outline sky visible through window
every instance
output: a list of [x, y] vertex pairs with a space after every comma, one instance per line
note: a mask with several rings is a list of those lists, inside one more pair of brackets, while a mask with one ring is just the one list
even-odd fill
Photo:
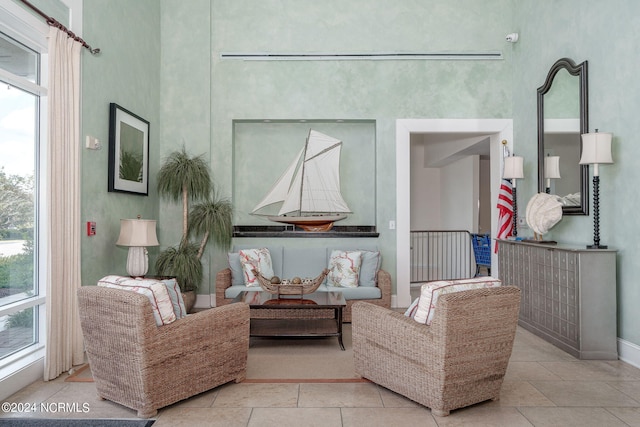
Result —
[[10, 86], [5, 83], [0, 83], [0, 166], [6, 175], [33, 176], [35, 163], [34, 143], [35, 137], [35, 117], [36, 97], [21, 90]]

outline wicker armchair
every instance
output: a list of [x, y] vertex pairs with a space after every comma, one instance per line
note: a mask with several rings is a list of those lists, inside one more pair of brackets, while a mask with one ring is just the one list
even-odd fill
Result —
[[146, 296], [131, 292], [95, 286], [86, 286], [78, 290], [80, 319], [88, 358], [99, 397], [136, 409], [138, 417], [147, 418], [156, 415], [158, 409], [231, 381], [239, 382], [245, 379], [249, 341], [249, 307], [245, 304], [236, 304], [195, 313], [164, 326], [156, 326], [151, 306]]
[[429, 326], [417, 322], [403, 314], [361, 302], [354, 304], [353, 309], [352, 328], [355, 371], [361, 376], [430, 408], [435, 416], [446, 416], [453, 410], [491, 399], [499, 399], [500, 390], [512, 350], [518, 318], [520, 291], [517, 287], [504, 286], [493, 288], [477, 289], [441, 295], [438, 300], [433, 321]]
[[[389, 308], [391, 307], [391, 301], [392, 283], [391, 276], [387, 271], [380, 269], [377, 273], [377, 286], [381, 292], [381, 298], [375, 299], [363, 300], [378, 306]], [[216, 291], [216, 306], [228, 305], [233, 299], [225, 297], [225, 290], [232, 285], [232, 274], [230, 268], [226, 268], [217, 272], [215, 284]], [[348, 323], [352, 322], [352, 307], [354, 303], [362, 300], [346, 300], [347, 304], [343, 311], [343, 322]], [[325, 313], [319, 313], [324, 310], [316, 310], [318, 315], [333, 317], [333, 311], [330, 310]], [[290, 315], [290, 317], [295, 317], [295, 315]]]

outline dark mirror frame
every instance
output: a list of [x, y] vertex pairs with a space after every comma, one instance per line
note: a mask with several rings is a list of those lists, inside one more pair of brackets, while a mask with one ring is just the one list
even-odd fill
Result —
[[[544, 167], [544, 95], [550, 91], [555, 76], [560, 70], [564, 69], [568, 71], [570, 75], [579, 77], [580, 101], [580, 134], [588, 133], [588, 73], [587, 60], [577, 65], [574, 61], [568, 58], [561, 58], [552, 66], [543, 85], [537, 89], [537, 108], [538, 130], [538, 192], [545, 192]], [[580, 181], [581, 201], [580, 206], [563, 206], [563, 215], [588, 215], [588, 195], [589, 165], [576, 165], [580, 170]], [[582, 141], [580, 137], [580, 152], [582, 152]]]

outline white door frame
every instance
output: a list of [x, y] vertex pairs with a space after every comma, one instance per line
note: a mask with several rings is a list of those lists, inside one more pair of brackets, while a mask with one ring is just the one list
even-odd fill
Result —
[[[408, 307], [411, 301], [410, 290], [410, 144], [410, 133], [486, 133], [490, 138], [491, 195], [490, 199], [492, 206], [496, 206], [497, 200], [497, 191], [500, 181], [503, 160], [502, 141], [506, 139], [508, 148], [513, 152], [513, 119], [396, 119], [396, 204], [396, 286], [395, 307]], [[494, 237], [497, 221], [497, 213], [494, 208], [491, 215], [492, 237]], [[492, 252], [492, 265], [497, 266], [495, 256]]]

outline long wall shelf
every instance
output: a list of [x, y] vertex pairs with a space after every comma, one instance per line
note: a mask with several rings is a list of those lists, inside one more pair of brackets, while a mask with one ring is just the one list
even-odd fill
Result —
[[375, 226], [335, 226], [330, 230], [326, 232], [307, 232], [294, 225], [272, 226], [238, 225], [234, 227], [233, 237], [258, 237], [281, 238], [375, 238], [379, 236]]

